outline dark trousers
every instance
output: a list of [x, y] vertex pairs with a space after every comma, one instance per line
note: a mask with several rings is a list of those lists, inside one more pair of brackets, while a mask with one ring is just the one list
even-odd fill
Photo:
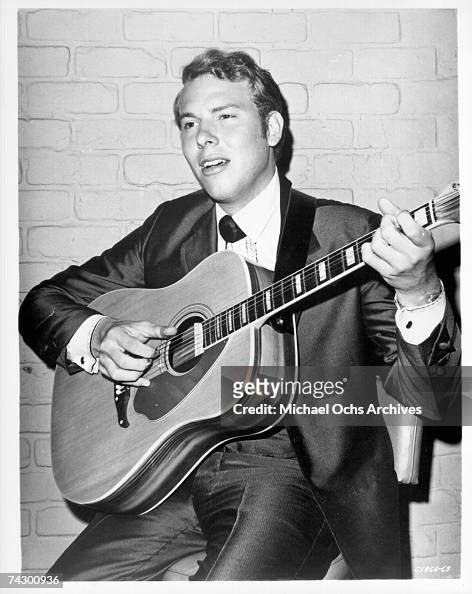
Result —
[[295, 426], [289, 427], [288, 431], [302, 467], [341, 551], [355, 579], [401, 579], [401, 560], [398, 482], [394, 467], [391, 444], [386, 427], [317, 426], [308, 415], [298, 415]]
[[159, 580], [167, 568], [180, 558], [205, 548], [206, 556], [193, 580], [242, 580], [321, 579], [338, 551], [325, 521], [295, 458], [279, 458], [223, 448], [211, 455], [187, 481], [169, 499], [154, 510], [141, 516], [98, 514], [50, 569], [50, 573], [62, 573], [65, 580]]

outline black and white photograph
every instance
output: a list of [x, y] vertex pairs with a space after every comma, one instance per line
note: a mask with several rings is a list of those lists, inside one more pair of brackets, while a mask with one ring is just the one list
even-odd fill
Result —
[[208, 3], [201, 6], [30, 3], [27, 7], [5, 2], [10, 32], [2, 60], [10, 99], [2, 104], [2, 122], [9, 122], [2, 157], [2, 252], [6, 254], [2, 288], [2, 484], [10, 483], [2, 496], [1, 587], [63, 586], [66, 591], [97, 591], [108, 582], [186, 582], [219, 581], [224, 591], [347, 589], [460, 592], [469, 578], [470, 514], [467, 503], [471, 424], [462, 406], [469, 394], [470, 324], [467, 303], [470, 168], [467, 164], [470, 82], [470, 8], [454, 3], [305, 6]]

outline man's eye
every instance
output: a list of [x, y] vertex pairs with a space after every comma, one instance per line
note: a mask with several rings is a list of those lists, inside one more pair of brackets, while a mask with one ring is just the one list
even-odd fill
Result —
[[235, 115], [234, 114], [226, 113], [222, 113], [221, 115], [220, 113], [220, 118], [223, 119], [230, 119], [235, 117]]
[[182, 124], [182, 129], [187, 130], [188, 130], [194, 127], [195, 126], [195, 122], [191, 121], [187, 121]]

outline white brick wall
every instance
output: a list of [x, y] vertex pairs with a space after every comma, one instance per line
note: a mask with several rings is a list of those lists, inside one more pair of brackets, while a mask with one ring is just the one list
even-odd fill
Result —
[[[19, 29], [20, 242], [21, 294], [74, 261], [83, 261], [134, 228], [158, 203], [195, 189], [196, 184], [180, 153], [178, 135], [172, 122], [172, 103], [180, 86], [179, 77], [182, 66], [205, 47], [244, 48], [262, 65], [271, 69], [289, 104], [294, 150], [289, 176], [297, 187], [325, 196], [374, 208], [379, 197], [390, 196], [404, 209], [425, 202], [457, 176], [456, 22], [454, 10], [252, 10], [33, 10], [20, 10]], [[84, 526], [65, 506], [52, 478], [48, 436], [52, 374], [23, 343], [21, 347], [21, 437], [23, 568], [45, 570]], [[421, 578], [457, 577], [459, 573], [460, 529], [460, 446], [436, 442], [429, 502], [410, 504], [412, 569], [429, 565], [451, 565], [447, 574], [423, 573]]]

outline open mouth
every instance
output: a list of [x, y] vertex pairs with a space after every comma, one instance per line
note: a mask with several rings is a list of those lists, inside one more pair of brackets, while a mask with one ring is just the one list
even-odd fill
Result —
[[224, 168], [229, 162], [229, 160], [218, 158], [211, 160], [206, 160], [202, 162], [201, 166], [203, 174], [206, 175], [216, 173], [224, 169]]

